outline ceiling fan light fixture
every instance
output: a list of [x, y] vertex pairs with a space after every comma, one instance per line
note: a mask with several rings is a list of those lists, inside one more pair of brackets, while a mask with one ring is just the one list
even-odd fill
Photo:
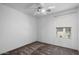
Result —
[[54, 6], [45, 7], [42, 5], [46, 5], [44, 4], [40, 4], [40, 6], [36, 8], [35, 15], [38, 15], [36, 14], [41, 15], [46, 15], [53, 12], [51, 11], [56, 7]]

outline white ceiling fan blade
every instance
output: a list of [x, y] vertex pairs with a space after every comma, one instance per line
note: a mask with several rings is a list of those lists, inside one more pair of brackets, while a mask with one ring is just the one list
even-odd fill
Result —
[[48, 9], [54, 9], [55, 7], [56, 6], [52, 6], [48, 7]]

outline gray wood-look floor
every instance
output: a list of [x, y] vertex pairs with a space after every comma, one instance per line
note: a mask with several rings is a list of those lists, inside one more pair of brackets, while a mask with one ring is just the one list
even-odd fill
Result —
[[36, 42], [29, 44], [14, 50], [1, 54], [4, 55], [78, 55], [79, 53], [78, 51], [71, 49], [58, 46], [48, 44], [39, 42]]

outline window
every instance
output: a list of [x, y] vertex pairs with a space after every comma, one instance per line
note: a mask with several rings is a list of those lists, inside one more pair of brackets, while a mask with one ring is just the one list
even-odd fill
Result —
[[69, 39], [71, 38], [71, 27], [56, 27], [56, 31], [57, 29], [56, 34], [58, 38]]

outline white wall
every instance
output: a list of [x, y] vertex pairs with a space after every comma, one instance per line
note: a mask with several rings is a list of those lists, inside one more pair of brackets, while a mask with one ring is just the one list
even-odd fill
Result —
[[36, 19], [31, 16], [27, 15], [24, 14], [20, 12], [6, 6], [4, 6], [0, 4], [0, 54], [5, 52], [8, 51], [9, 51], [22, 46], [26, 44], [32, 43], [32, 42], [36, 41], [37, 37], [36, 39], [37, 36], [35, 35], [37, 35], [36, 30]]
[[[47, 43], [56, 45], [69, 48], [76, 49], [77, 49], [77, 38], [78, 40], [77, 35], [77, 13], [73, 13], [71, 14], [63, 15], [61, 16], [53, 17], [53, 15], [49, 16], [45, 16], [40, 19], [39, 18], [39, 22], [40, 26], [39, 24], [39, 31], [40, 29], [39, 34], [39, 41]], [[72, 27], [71, 31], [72, 29], [71, 33], [72, 31], [71, 39], [60, 39], [56, 37], [56, 27]]]
[[78, 19], [78, 23], [77, 21], [78, 25], [77, 23], [78, 29], [78, 52], [79, 50], [79, 7], [78, 9], [78, 14], [77, 12]]

